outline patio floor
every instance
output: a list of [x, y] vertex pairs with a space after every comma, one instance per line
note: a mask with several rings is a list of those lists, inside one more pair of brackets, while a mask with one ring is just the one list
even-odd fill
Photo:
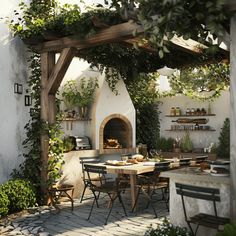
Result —
[[69, 202], [64, 202], [59, 205], [61, 210], [58, 214], [52, 207], [46, 207], [38, 208], [34, 214], [27, 214], [15, 219], [13, 219], [4, 225], [0, 226], [0, 235], [26, 235], [49, 236], [47, 235], [70, 236], [88, 235], [105, 236], [109, 236], [113, 235], [118, 236], [127, 236], [131, 235], [136, 236], [143, 235], [147, 229], [152, 223], [153, 227], [169, 214], [163, 201], [159, 201], [155, 203], [158, 216], [158, 218], [154, 218], [154, 213], [151, 207], [145, 210], [146, 202], [142, 195], [140, 197], [137, 209], [135, 213], [130, 212], [131, 207], [130, 204], [130, 194], [127, 190], [123, 197], [128, 216], [125, 216], [123, 210], [118, 201], [115, 204], [111, 214], [107, 225], [104, 225], [105, 219], [109, 210], [106, 208], [108, 199], [103, 196], [100, 197], [100, 208], [95, 207], [89, 222], [87, 219], [91, 205], [92, 200], [86, 200], [79, 204], [79, 200], [75, 200], [75, 205], [73, 213], [71, 210]]

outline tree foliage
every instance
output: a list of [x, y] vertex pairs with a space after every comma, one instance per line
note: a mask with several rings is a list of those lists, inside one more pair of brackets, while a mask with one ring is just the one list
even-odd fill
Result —
[[201, 66], [185, 68], [181, 70], [179, 74], [174, 74], [169, 78], [169, 82], [171, 89], [171, 91], [163, 93], [163, 96], [174, 96], [179, 93], [192, 98], [202, 100], [212, 100], [220, 96], [222, 90], [228, 89], [230, 84], [230, 69], [228, 64], [221, 62], [221, 63], [201, 65]]
[[[112, 0], [111, 6], [117, 9], [125, 19], [134, 19], [140, 22], [144, 27], [146, 38], [153, 47], [158, 49], [159, 55], [162, 58], [164, 54], [169, 52], [169, 46], [166, 39], [170, 40], [176, 35], [184, 38], [185, 39], [194, 39], [201, 43], [208, 41], [213, 44], [213, 40], [209, 36], [209, 32], [214, 39], [222, 37], [229, 31], [229, 25], [231, 13], [225, 11], [224, 6], [227, 1], [223, 0], [201, 1], [197, 0], [193, 1], [185, 0], [158, 0], [160, 1], [152, 0], [147, 1], [145, 0]], [[213, 46], [209, 50], [214, 51], [217, 47]]]

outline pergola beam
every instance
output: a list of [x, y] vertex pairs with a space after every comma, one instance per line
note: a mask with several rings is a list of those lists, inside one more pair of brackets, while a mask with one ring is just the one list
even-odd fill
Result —
[[[79, 50], [96, 46], [107, 44], [109, 43], [122, 42], [130, 43], [139, 42], [139, 39], [132, 34], [136, 31], [138, 35], [144, 33], [144, 28], [133, 21], [128, 22], [112, 26], [105, 29], [101, 29], [98, 33], [84, 40], [80, 40], [75, 38], [65, 37], [55, 40], [48, 41], [33, 47], [38, 51], [42, 53], [43, 52], [59, 52], [64, 49], [73, 47]], [[201, 49], [207, 48], [207, 46], [199, 43], [191, 39], [188, 40], [175, 36], [171, 40], [167, 40], [172, 47], [187, 53], [189, 54], [198, 55], [201, 53]], [[156, 50], [148, 45], [148, 43], [144, 43], [141, 47], [145, 49], [150, 52], [154, 52]]]
[[75, 54], [76, 50], [75, 48], [67, 48], [63, 49], [56, 64], [53, 69], [49, 78], [49, 79], [46, 90], [47, 90], [47, 93], [51, 95], [55, 95], [60, 85], [69, 66]]
[[226, 9], [229, 11], [236, 11], [236, 4], [235, 0], [228, 0], [228, 2], [226, 4]]
[[109, 43], [122, 41], [122, 39], [133, 38], [133, 32], [135, 31], [138, 33], [143, 33], [143, 28], [137, 24], [132, 21], [112, 26], [106, 29], [101, 30], [96, 34], [86, 39], [82, 40], [76, 39], [74, 38], [64, 37], [60, 39], [46, 42], [43, 43], [34, 47], [34, 48], [40, 52], [46, 52], [59, 51], [65, 48], [72, 47], [77, 48], [78, 50]]

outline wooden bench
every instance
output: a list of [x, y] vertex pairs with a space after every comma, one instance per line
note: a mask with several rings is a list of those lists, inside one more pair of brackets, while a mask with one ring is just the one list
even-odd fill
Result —
[[[227, 224], [230, 220], [227, 218], [218, 216], [217, 212], [216, 203], [216, 202], [220, 202], [220, 193], [219, 189], [213, 188], [204, 187], [188, 185], [179, 183], [176, 183], [176, 188], [177, 194], [181, 195], [182, 204], [184, 213], [185, 219], [191, 231], [192, 235], [196, 236], [199, 226], [203, 226], [213, 228], [219, 231], [223, 229], [223, 225]], [[199, 199], [209, 201], [211, 201], [214, 209], [214, 215], [212, 215], [204, 213], [199, 213], [193, 216], [189, 217], [187, 215], [187, 211], [185, 203], [185, 197], [187, 197]], [[194, 233], [194, 231], [191, 224], [196, 224], [196, 228]]]

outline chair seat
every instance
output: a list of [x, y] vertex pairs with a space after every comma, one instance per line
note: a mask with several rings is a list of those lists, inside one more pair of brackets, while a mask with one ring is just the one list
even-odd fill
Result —
[[145, 184], [146, 183], [139, 184], [136, 186], [141, 187], [144, 189], [159, 189], [166, 188], [168, 187], [168, 183], [164, 182], [158, 182], [157, 184], [153, 185], [147, 184], [149, 183]]
[[[59, 202], [59, 198], [66, 196], [69, 200], [71, 203], [71, 208], [73, 211], [74, 205], [73, 195], [74, 189], [74, 187], [75, 186], [66, 184], [60, 185], [55, 184], [50, 187], [48, 191], [50, 200], [49, 202], [59, 211], [60, 210], [57, 206], [56, 204]], [[71, 191], [71, 195], [68, 194], [68, 191]]]
[[72, 185], [53, 185], [50, 189], [49, 191], [68, 191], [74, 189], [74, 186]]
[[117, 183], [115, 182], [107, 182], [101, 186], [95, 186], [95, 185], [91, 188], [95, 191], [97, 191], [105, 193], [113, 193], [118, 191], [120, 192], [124, 190], [125, 190], [125, 186], [124, 188], [122, 187], [117, 188]]
[[195, 223], [204, 226], [212, 228], [219, 229], [219, 226], [222, 226], [228, 223], [229, 223], [230, 220], [229, 219], [224, 217], [220, 217], [203, 213], [200, 213], [190, 218], [189, 221], [191, 223]]
[[[92, 177], [90, 178], [92, 182], [93, 181], [101, 181], [102, 179], [102, 177], [96, 176], [97, 177]], [[88, 178], [83, 178], [82, 176], [83, 181], [88, 181]]]

